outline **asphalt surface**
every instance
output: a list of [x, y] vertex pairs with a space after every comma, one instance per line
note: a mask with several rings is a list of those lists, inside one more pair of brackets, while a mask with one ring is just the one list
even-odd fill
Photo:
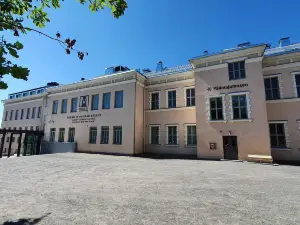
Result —
[[222, 162], [215, 161], [155, 159], [67, 153], [62, 154], [39, 156], [31, 156], [7, 159], [0, 159], [0, 224], [9, 225], [46, 224], [126, 224], [130, 225], [137, 224], [229, 224], [300, 224], [300, 167], [292, 166], [276, 166], [226, 161]]

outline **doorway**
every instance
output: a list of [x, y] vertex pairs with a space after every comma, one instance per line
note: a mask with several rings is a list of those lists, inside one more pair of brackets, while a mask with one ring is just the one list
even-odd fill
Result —
[[237, 136], [223, 136], [223, 145], [224, 155], [224, 159], [233, 160], [238, 160], [238, 149], [237, 140]]

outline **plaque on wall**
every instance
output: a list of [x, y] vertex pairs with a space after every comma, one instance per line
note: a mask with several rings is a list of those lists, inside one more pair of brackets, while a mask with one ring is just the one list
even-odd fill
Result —
[[89, 103], [89, 95], [85, 95], [87, 96], [80, 96], [79, 106], [79, 110], [80, 112], [83, 111], [88, 111]]
[[216, 143], [212, 142], [209, 143], [210, 149], [216, 149]]

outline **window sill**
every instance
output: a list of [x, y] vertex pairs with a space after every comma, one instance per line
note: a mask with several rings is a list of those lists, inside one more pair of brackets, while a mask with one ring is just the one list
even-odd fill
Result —
[[210, 120], [207, 122], [212, 123], [227, 123], [227, 120]]
[[236, 122], [252, 122], [252, 119], [239, 119], [237, 120], [230, 120], [229, 122], [233, 123]]
[[168, 144], [164, 146], [168, 147], [179, 147], [179, 145], [178, 145], [177, 145]]
[[271, 150], [275, 150], [284, 151], [291, 151], [292, 149], [293, 148], [283, 147], [271, 147]]
[[161, 144], [151, 144], [151, 143], [148, 145], [152, 146], [161, 147]]
[[183, 147], [188, 148], [197, 148], [197, 145], [187, 145], [187, 144]]
[[119, 145], [119, 146], [123, 144], [119, 144], [113, 143], [113, 145]]
[[300, 98], [298, 97], [293, 97], [291, 98], [283, 98], [270, 100], [266, 100], [267, 103], [274, 103], [289, 102], [296, 102], [300, 101]]
[[159, 112], [168, 111], [183, 110], [188, 110], [195, 109], [195, 106], [190, 106], [192, 107], [183, 107], [169, 108], [165, 108], [153, 109], [149, 109], [145, 111], [147, 112]]

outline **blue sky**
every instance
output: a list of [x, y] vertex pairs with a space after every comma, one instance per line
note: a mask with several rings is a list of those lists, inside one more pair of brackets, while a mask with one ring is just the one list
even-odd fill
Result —
[[[67, 0], [62, 3], [62, 8], [58, 10], [49, 10], [51, 21], [43, 31], [54, 36], [58, 30], [63, 36], [77, 39], [76, 48], [90, 53], [82, 62], [77, 58], [76, 54], [66, 55], [62, 47], [53, 41], [34, 33], [19, 37], [24, 47], [17, 62], [30, 68], [31, 72], [27, 82], [6, 77], [9, 87], [6, 91], [0, 90], [0, 100], [7, 99], [7, 94], [45, 85], [47, 82], [54, 81], [65, 84], [80, 80], [81, 77], [90, 78], [103, 75], [104, 68], [114, 65], [125, 65], [132, 69], [143, 68], [149, 68], [154, 69], [157, 61], [162, 60], [167, 67], [186, 64], [189, 58], [199, 55], [205, 50], [212, 52], [236, 46], [236, 44], [249, 41], [253, 43], [269, 42], [275, 47], [281, 37], [290, 36], [292, 42], [300, 42], [299, 13], [300, 2], [296, 0], [286, 1], [257, 0], [247, 1], [229, 0], [225, 1], [219, 0], [202, 1], [198, 0], [128, 0], [128, 8], [124, 16], [119, 19], [114, 19], [108, 10], [93, 13], [89, 11], [87, 6], [82, 6], [74, 0]], [[0, 120], [2, 120], [3, 107], [1, 103], [0, 110]]]

